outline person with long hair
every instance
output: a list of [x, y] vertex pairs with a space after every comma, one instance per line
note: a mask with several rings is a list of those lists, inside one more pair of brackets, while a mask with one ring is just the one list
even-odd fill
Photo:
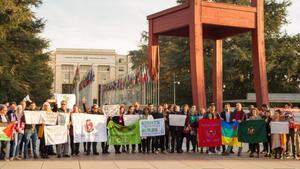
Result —
[[[277, 159], [283, 159], [284, 151], [285, 153], [287, 139], [285, 134], [271, 134], [271, 141], [272, 149], [274, 153], [274, 158]], [[282, 112], [279, 110], [275, 110], [273, 117], [272, 116], [272, 121], [276, 122], [281, 121], [286, 121], [280, 116], [282, 116]]]
[[[123, 105], [121, 105], [119, 109], [119, 115], [117, 116], [112, 117], [112, 121], [117, 124], [124, 126], [124, 121], [123, 116], [125, 113], [125, 106]], [[121, 154], [120, 148], [122, 147], [119, 145], [114, 145], [115, 150], [115, 154]], [[126, 152], [125, 148], [124, 146], [124, 151]]]
[[13, 140], [11, 141], [9, 157], [11, 161], [15, 159], [19, 160], [22, 159], [18, 157], [19, 153], [19, 147], [21, 143], [24, 133], [25, 121], [25, 117], [23, 113], [23, 107], [22, 105], [18, 105], [16, 110], [14, 114], [12, 116], [11, 121], [16, 123], [15, 124], [13, 134]]
[[[143, 154], [147, 153], [148, 155], [150, 152], [150, 147], [151, 137], [142, 137], [142, 150]], [[143, 111], [143, 115], [142, 115], [141, 119], [148, 120], [152, 120], [154, 119], [152, 115], [150, 113], [150, 109], [147, 107], [145, 107]]]
[[[50, 147], [51, 146], [47, 146], [45, 143], [44, 126], [46, 125], [43, 123], [39, 126], [38, 131], [38, 135], [40, 139], [40, 148], [41, 158], [45, 158], [45, 159], [49, 158], [48, 155], [48, 150]], [[46, 112], [47, 113], [53, 113], [51, 109], [51, 107], [49, 103], [47, 102], [45, 102], [42, 107], [42, 110]]]
[[[250, 158], [254, 157], [254, 153], [256, 152], [257, 154], [257, 158], [259, 158], [260, 150], [260, 148], [259, 143], [249, 143], [250, 150], [250, 154], [249, 156]], [[260, 120], [262, 119], [260, 115], [259, 117], [259, 110], [256, 108], [252, 108], [250, 112], [251, 116], [247, 119], [250, 120]]]

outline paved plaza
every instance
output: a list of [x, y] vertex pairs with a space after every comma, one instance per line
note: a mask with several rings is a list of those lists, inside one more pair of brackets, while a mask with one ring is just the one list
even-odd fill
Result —
[[103, 155], [97, 156], [88, 156], [82, 155], [78, 157], [72, 157], [68, 160], [63, 158], [58, 160], [55, 156], [51, 156], [50, 159], [44, 160], [11, 161], [4, 162], [0, 162], [0, 169], [300, 169], [300, 161], [291, 159], [279, 160], [271, 159], [262, 157], [258, 159], [254, 158], [250, 159], [246, 154], [239, 158], [235, 156], [224, 157], [219, 155], [207, 156], [209, 155], [188, 153], [178, 154], [152, 154], [148, 155], [140, 154], [126, 154], [116, 155], [114, 153], [104, 156]]

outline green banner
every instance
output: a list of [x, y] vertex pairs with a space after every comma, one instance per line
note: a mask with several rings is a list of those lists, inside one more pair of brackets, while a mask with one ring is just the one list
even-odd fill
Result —
[[240, 123], [238, 131], [238, 139], [240, 142], [251, 143], [259, 143], [266, 142], [267, 140], [266, 126], [266, 122], [263, 120], [248, 120], [250, 121], [245, 121], [241, 123]]
[[113, 145], [124, 145], [135, 144], [139, 144], [141, 143], [139, 127], [139, 122], [138, 120], [135, 124], [128, 126], [122, 126], [113, 122], [114, 121], [110, 121], [107, 127], [108, 129], [108, 144]]

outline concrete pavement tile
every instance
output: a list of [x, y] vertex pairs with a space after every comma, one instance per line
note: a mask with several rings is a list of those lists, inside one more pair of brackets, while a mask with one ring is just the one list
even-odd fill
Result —
[[155, 167], [150, 164], [149, 164], [147, 160], [142, 160], [138, 161], [134, 160], [135, 161], [131, 161], [127, 160], [129, 161], [114, 161], [118, 168], [121, 169], [155, 169]]
[[1, 166], [1, 169], [18, 169], [22, 168], [23, 169], [40, 169], [42, 167], [43, 161], [10, 161], [11, 162], [7, 162], [5, 165]]
[[177, 161], [173, 160], [165, 160], [161, 161], [149, 161], [149, 165], [150, 163], [154, 168], [159, 169], [168, 169], [166, 168], [171, 169], [192, 169], [191, 167], [185, 164], [182, 161], [176, 160]]
[[95, 160], [91, 161], [87, 160], [82, 161], [83, 160], [79, 161], [80, 165], [80, 169], [95, 169], [99, 168], [106, 169], [118, 169], [118, 168], [114, 162], [112, 161], [99, 161]]
[[289, 161], [289, 163], [285, 163], [281, 160], [271, 160], [273, 161], [267, 160], [269, 161], [260, 161], [255, 163], [255, 166], [263, 167], [265, 169], [295, 169], [295, 168], [291, 166], [294, 163], [298, 163], [298, 168], [300, 167], [300, 163], [297, 161]]
[[215, 161], [209, 160], [203, 160], [199, 161], [193, 160], [194, 161], [189, 160], [186, 160], [182, 161], [182, 163], [190, 167], [190, 168], [197, 169], [227, 169], [226, 167], [214, 162]]
[[58, 161], [54, 160], [56, 161], [44, 161], [44, 163], [42, 169], [80, 169], [79, 164], [80, 163], [76, 160], [71, 160], [63, 161], [65, 160]]

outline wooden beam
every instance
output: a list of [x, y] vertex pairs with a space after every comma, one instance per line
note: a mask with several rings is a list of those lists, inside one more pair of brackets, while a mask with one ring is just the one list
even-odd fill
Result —
[[222, 47], [223, 49], [223, 41], [221, 40], [214, 40], [213, 57], [213, 61], [212, 65], [213, 73], [213, 102], [215, 103], [217, 112], [221, 112], [223, 108], [223, 55], [222, 51], [223, 53]]
[[199, 111], [202, 108], [206, 108], [206, 102], [205, 83], [204, 66], [203, 45], [203, 26], [201, 20], [200, 12], [201, 6], [201, 0], [191, 0], [190, 6], [192, 10], [192, 16], [193, 16], [192, 20], [190, 20], [189, 30], [190, 38], [190, 54], [191, 72], [192, 86], [193, 98], [193, 102], [197, 107]]
[[256, 94], [256, 102], [258, 107], [261, 107], [262, 104], [269, 104], [268, 87], [267, 77], [266, 66], [265, 49], [264, 28], [264, 1], [260, 0], [252, 0], [252, 5], [257, 7], [257, 10], [256, 29], [252, 31], [252, 50], [253, 54], [252, 58], [253, 62], [254, 84], [254, 86]]

